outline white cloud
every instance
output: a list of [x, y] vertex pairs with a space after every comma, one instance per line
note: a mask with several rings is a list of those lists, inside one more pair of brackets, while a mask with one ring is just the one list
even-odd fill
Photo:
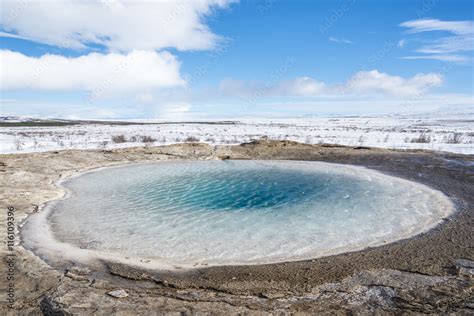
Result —
[[181, 102], [182, 103], [172, 104], [164, 104], [166, 105], [162, 106], [162, 109], [168, 113], [178, 113], [189, 112], [191, 108], [191, 105], [187, 103]]
[[354, 44], [354, 42], [350, 40], [345, 38], [341, 38], [329, 37], [329, 40], [336, 43], [349, 44]]
[[179, 102], [177, 103], [166, 103], [161, 105], [152, 112], [152, 116], [155, 118], [164, 119], [179, 120], [184, 118], [188, 115], [191, 110], [191, 104], [184, 102]]
[[272, 92], [275, 94], [283, 94], [295, 96], [306, 96], [317, 95], [325, 92], [326, 88], [326, 84], [309, 77], [300, 77], [293, 80], [289, 80], [281, 82], [275, 86]]
[[148, 104], [154, 102], [155, 100], [154, 96], [150, 93], [149, 93], [143, 92], [145, 93], [141, 93], [135, 97], [135, 100], [139, 102], [139, 103]]
[[248, 96], [254, 93], [258, 88], [258, 84], [254, 83], [248, 83], [240, 80], [236, 80], [231, 78], [225, 78], [220, 81], [218, 87], [219, 92], [223, 95], [230, 96]]
[[413, 56], [405, 59], [431, 59], [455, 62], [462, 62], [468, 60], [468, 57], [456, 55], [454, 53], [474, 51], [474, 21], [444, 21], [436, 19], [419, 19], [403, 22], [400, 26], [408, 28], [408, 33], [417, 33], [437, 31], [442, 31], [451, 33], [451, 36], [445, 36], [431, 41], [427, 44], [417, 49], [416, 52], [427, 55], [420, 55], [419, 58], [412, 58], [417, 56]]
[[[438, 114], [441, 115], [449, 113], [474, 113], [474, 101], [471, 95], [463, 94], [427, 94], [422, 97], [384, 96], [335, 96], [321, 97], [312, 99], [284, 100], [279, 99], [268, 102], [262, 101], [258, 107], [255, 107], [254, 111], [272, 111], [292, 115], [313, 113], [320, 115], [332, 115], [336, 114], [353, 115], [363, 115], [381, 113], [428, 113], [434, 110], [439, 110]], [[259, 113], [255, 112], [253, 116], [257, 117]]]
[[417, 52], [429, 54], [441, 54], [459, 52], [466, 51], [470, 51], [474, 50], [474, 33], [469, 36], [457, 36], [441, 38], [432, 42], [430, 45], [427, 45], [417, 50]]
[[375, 94], [379, 93], [388, 95], [413, 96], [421, 94], [433, 87], [440, 86], [443, 81], [443, 75], [436, 73], [431, 73], [425, 74], [421, 73], [409, 78], [404, 78], [397, 76], [392, 76], [385, 73], [382, 73], [376, 70], [370, 71], [362, 71], [357, 73], [348, 80], [344, 87], [344, 90], [349, 93], [362, 94]]
[[74, 1], [59, 0], [51, 1], [22, 0], [24, 1], [3, 0], [0, 15], [0, 25], [7, 34], [3, 33], [2, 36], [16, 36], [56, 46], [77, 49], [88, 47], [92, 45], [103, 45], [113, 51], [130, 51], [135, 49], [146, 50], [156, 50], [173, 47], [179, 50], [200, 50], [213, 48], [219, 40], [218, 36], [211, 32], [204, 22], [204, 18], [212, 14], [214, 8], [225, 8], [231, 0], [154, 1], [109, 0], [95, 1], [82, 0]]
[[184, 119], [191, 120], [211, 118], [215, 119], [247, 117], [295, 116], [309, 114], [329, 115], [340, 114], [348, 115], [384, 113], [402, 113], [428, 111], [443, 107], [443, 113], [474, 113], [474, 100], [471, 94], [426, 94], [421, 97], [385, 96], [361, 96], [345, 95], [323, 96], [309, 99], [303, 98], [280, 98], [259, 100], [253, 107], [242, 107], [242, 100], [234, 100], [230, 102], [224, 103], [219, 100], [209, 100], [203, 104], [196, 103], [192, 104], [182, 101], [152, 105], [148, 104], [143, 106], [128, 104], [110, 107], [103, 111], [99, 108], [80, 104], [57, 102], [50, 102], [38, 103], [34, 101], [6, 100], [0, 100], [0, 116], [47, 117], [77, 119], [125, 119], [145, 118], [176, 120]]
[[448, 62], [459, 62], [459, 63], [468, 61], [468, 59], [466, 56], [454, 54], [449, 55], [433, 54], [431, 55], [427, 55], [409, 56], [401, 57], [401, 59], [413, 60], [420, 59], [427, 59], [438, 60]]
[[133, 51], [127, 54], [102, 54], [94, 53], [74, 58], [69, 58], [58, 55], [44, 55], [40, 57], [30, 57], [17, 52], [6, 50], [0, 50], [0, 62], [2, 69], [0, 82], [2, 89], [22, 89], [27, 88], [53, 90], [84, 90], [90, 92], [92, 97], [99, 97], [103, 95], [127, 92], [141, 92], [148, 89], [156, 89], [184, 85], [184, 81], [180, 75], [180, 64], [174, 56], [167, 52]]
[[436, 19], [418, 19], [404, 22], [399, 25], [409, 28], [409, 33], [415, 33], [431, 31], [448, 31], [457, 34], [472, 34], [474, 31], [473, 29], [474, 25], [473, 21], [444, 21]]
[[402, 39], [400, 40], [399, 40], [397, 44], [399, 48], [400, 47], [402, 48], [404, 47], [406, 43], [406, 39]]
[[9, 33], [1, 31], [0, 32], [0, 37], [7, 38], [11, 38], [27, 40], [32, 40], [29, 38], [23, 37], [16, 34]]
[[327, 84], [310, 77], [301, 77], [290, 80], [281, 81], [274, 84], [248, 83], [242, 81], [230, 79], [223, 80], [218, 89], [226, 96], [237, 96], [247, 98], [271, 97], [275, 96], [284, 97], [303, 97], [326, 96], [357, 95], [379, 95], [402, 96], [416, 96], [424, 93], [430, 89], [441, 85], [443, 81], [443, 76], [438, 73], [419, 73], [412, 77], [404, 78], [399, 76], [395, 76], [380, 72], [378, 70], [360, 71], [355, 74], [345, 82], [340, 84]]
[[221, 81], [218, 88], [220, 93], [225, 96], [238, 96], [248, 98], [254, 98], [278, 96], [304, 96], [317, 95], [323, 93], [325, 89], [325, 84], [310, 77], [299, 77], [294, 79], [275, 82], [259, 83], [261, 82], [247, 82], [228, 78]]

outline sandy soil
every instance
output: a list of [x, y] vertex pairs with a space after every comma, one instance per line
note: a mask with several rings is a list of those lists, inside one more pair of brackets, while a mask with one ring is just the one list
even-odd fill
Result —
[[[291, 142], [261, 141], [237, 146], [211, 146], [203, 144], [184, 144], [160, 147], [84, 151], [78, 150], [24, 154], [0, 155], [1, 204], [3, 211], [0, 220], [0, 233], [4, 236], [1, 250], [2, 262], [0, 269], [2, 276], [8, 276], [8, 262], [14, 264], [14, 280], [1, 283], [1, 291], [14, 290], [15, 300], [10, 310], [7, 302], [1, 305], [0, 314], [74, 314], [98, 312], [104, 314], [119, 312], [124, 314], [177, 313], [252, 314], [305, 312], [310, 313], [321, 312], [345, 314], [350, 311], [355, 313], [382, 312], [386, 313], [419, 312], [437, 313], [446, 312], [472, 313], [474, 309], [473, 295], [474, 253], [473, 215], [474, 197], [474, 156], [422, 151], [398, 151], [372, 148], [319, 145], [307, 145]], [[103, 262], [98, 266], [83, 267], [67, 260], [60, 265], [47, 263], [21, 246], [18, 225], [29, 214], [39, 210], [48, 201], [62, 196], [64, 192], [53, 184], [61, 179], [90, 169], [126, 163], [155, 161], [168, 159], [280, 159], [313, 160], [361, 165], [422, 183], [442, 191], [456, 203], [457, 211], [434, 229], [412, 238], [383, 246], [345, 254], [305, 261], [254, 266], [231, 266], [204, 268], [183, 272], [149, 271], [111, 262]], [[7, 223], [8, 207], [14, 207], [15, 243], [12, 252], [8, 247]], [[115, 289], [123, 289], [129, 295], [124, 298], [116, 298], [106, 294]]]

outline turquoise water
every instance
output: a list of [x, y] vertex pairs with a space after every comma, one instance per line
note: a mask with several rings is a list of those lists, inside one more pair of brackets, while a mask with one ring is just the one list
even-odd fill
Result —
[[439, 220], [437, 216], [446, 211], [448, 205], [444, 196], [423, 186], [362, 168], [313, 162], [271, 161], [198, 161], [194, 162], [167, 162], [126, 166], [103, 169], [70, 179], [63, 184], [71, 191], [69, 198], [54, 203], [48, 220], [55, 238], [80, 248], [162, 260], [176, 264], [227, 264], [272, 262], [314, 257], [385, 242], [413, 233]]
[[[133, 194], [141, 194], [144, 201], [150, 205], [160, 205], [165, 201], [169, 201], [176, 206], [192, 209], [206, 209], [211, 210], [234, 211], [273, 208], [280, 208], [285, 205], [303, 203], [309, 199], [327, 199], [341, 187], [344, 183], [333, 183], [337, 181], [341, 182], [345, 179], [336, 179], [328, 177], [325, 173], [304, 172], [297, 170], [281, 170], [277, 168], [263, 168], [257, 165], [253, 166], [245, 166], [240, 163], [226, 162], [216, 168], [218, 170], [196, 170], [185, 168], [173, 171], [173, 175], [166, 173], [138, 181], [128, 188]], [[234, 169], [237, 165], [239, 169], [237, 173]]]

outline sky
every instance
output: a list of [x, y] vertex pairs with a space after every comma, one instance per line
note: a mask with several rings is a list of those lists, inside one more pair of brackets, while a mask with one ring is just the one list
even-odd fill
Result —
[[158, 1], [84, 0], [58, 1], [2, 0], [0, 15], [0, 115], [79, 119], [195, 119], [253, 117], [295, 117], [319, 115], [359, 115], [461, 111], [473, 109], [474, 23], [473, 18], [474, 0], [319, 0], [278, 0], [246, 1], [218, 0]]

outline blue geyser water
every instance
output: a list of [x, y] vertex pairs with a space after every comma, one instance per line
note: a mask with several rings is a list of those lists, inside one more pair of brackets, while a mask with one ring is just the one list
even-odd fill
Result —
[[245, 209], [251, 211], [256, 209], [269, 208], [276, 209], [288, 204], [294, 204], [303, 203], [309, 199], [323, 199], [328, 198], [344, 186], [343, 179], [334, 179], [323, 173], [305, 172], [298, 170], [288, 170], [276, 168], [264, 168], [265, 165], [250, 165], [246, 163], [226, 162], [212, 168], [216, 170], [203, 169], [202, 162], [198, 169], [195, 165], [191, 169], [185, 167], [177, 170], [173, 170], [171, 175], [162, 171], [160, 175], [138, 181], [127, 189], [136, 194], [141, 194], [145, 202], [150, 205], [162, 205], [163, 201], [171, 201], [175, 206], [190, 209], [200, 209], [230, 211]]
[[196, 162], [166, 162], [110, 168], [88, 173], [69, 180], [64, 184], [71, 192], [70, 197], [54, 204], [48, 221], [56, 239], [83, 248], [116, 253], [126, 256], [146, 257], [183, 265], [200, 263], [211, 264], [235, 264], [273, 262], [315, 257], [387, 242], [416, 233], [435, 223], [452, 208], [445, 195], [421, 185], [358, 167], [311, 162], [273, 161], [200, 161]]

